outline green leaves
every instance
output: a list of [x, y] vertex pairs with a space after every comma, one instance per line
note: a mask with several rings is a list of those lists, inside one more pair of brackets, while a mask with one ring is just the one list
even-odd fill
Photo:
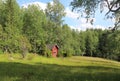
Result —
[[[97, 29], [89, 29], [85, 31], [79, 31], [71, 29], [67, 24], [63, 24], [63, 19], [61, 19], [65, 16], [64, 7], [59, 1], [60, 0], [53, 0], [53, 4], [49, 3], [48, 2], [47, 8], [45, 12], [39, 8], [40, 7], [34, 5], [30, 5], [26, 8], [20, 8], [18, 4], [17, 5], [16, 0], [6, 0], [6, 2], [0, 1], [0, 48], [3, 52], [16, 53], [21, 53], [24, 59], [25, 55], [26, 57], [27, 52], [38, 53], [46, 55], [47, 53], [50, 54], [50, 49], [49, 51], [46, 47], [47, 44], [57, 44], [59, 47], [59, 56], [60, 56], [83, 55], [101, 57], [118, 60], [120, 55], [120, 31], [111, 32], [110, 30], [104, 31]], [[76, 2], [70, 3], [74, 5], [74, 7], [81, 6], [86, 9], [86, 12], [90, 17], [92, 10], [97, 9], [93, 7], [98, 5], [98, 0], [91, 1], [89, 0], [73, 0]], [[91, 5], [94, 4], [96, 5]]]
[[32, 51], [36, 53], [38, 52], [38, 48], [41, 44], [42, 41], [45, 41], [43, 40], [44, 38], [44, 32], [43, 27], [44, 29], [44, 24], [43, 24], [45, 21], [45, 15], [43, 11], [38, 8], [38, 7], [34, 5], [30, 5], [30, 6], [27, 7], [29, 8], [23, 9], [24, 17], [24, 22], [23, 20], [24, 23], [23, 28], [23, 32], [30, 42], [32, 46]]
[[[76, 10], [77, 11], [81, 13], [81, 14], [85, 13], [87, 15], [83, 16], [87, 19], [92, 18], [94, 18], [96, 10], [99, 9], [101, 13], [105, 10], [106, 6], [108, 9], [108, 11], [105, 16], [108, 18], [114, 18], [114, 15], [116, 19], [116, 23], [117, 21], [118, 23], [117, 18], [118, 20], [120, 17], [118, 19], [117, 17], [119, 16], [116, 16], [116, 14], [120, 13], [119, 10], [120, 12], [120, 4], [119, 6], [120, 2], [119, 0], [73, 0], [70, 5], [72, 6], [72, 11]], [[112, 16], [111, 14], [112, 12]]]
[[11, 52], [9, 53], [17, 51], [19, 49], [17, 49], [19, 45], [18, 44], [18, 38], [21, 33], [21, 29], [22, 25], [21, 17], [20, 13], [21, 15], [20, 11], [21, 12], [19, 5], [17, 4], [15, 0], [6, 0], [6, 2], [0, 1], [0, 3], [4, 3], [2, 5], [3, 7], [1, 15], [1, 19], [0, 23], [2, 23], [3, 34], [2, 41], [3, 39], [2, 45], [3, 47], [1, 48], [5, 50], [3, 51]]
[[62, 25], [63, 21], [62, 19], [65, 15], [65, 9], [63, 5], [61, 4], [59, 0], [53, 0], [53, 4], [49, 3], [47, 5], [47, 9], [45, 11], [48, 19], [55, 23], [57, 25]]

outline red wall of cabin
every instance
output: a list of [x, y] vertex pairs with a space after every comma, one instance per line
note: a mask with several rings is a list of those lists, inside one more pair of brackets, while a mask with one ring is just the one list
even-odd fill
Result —
[[55, 45], [52, 49], [52, 55], [53, 57], [57, 57], [58, 51], [58, 49]]

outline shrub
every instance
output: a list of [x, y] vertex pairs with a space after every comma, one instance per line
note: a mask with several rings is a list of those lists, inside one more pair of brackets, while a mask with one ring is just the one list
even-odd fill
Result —
[[46, 51], [46, 56], [48, 57], [52, 57], [51, 51], [48, 49]]
[[23, 36], [21, 36], [19, 42], [20, 43], [19, 46], [21, 53], [23, 58], [25, 58], [27, 53], [29, 52], [27, 51], [31, 49], [31, 45], [28, 40], [27, 37]]
[[64, 49], [59, 50], [58, 55], [60, 57], [70, 57], [74, 54], [74, 50], [67, 48], [69, 49], [62, 50]]
[[69, 48], [69, 49], [66, 50], [66, 53], [67, 57], [71, 57], [74, 53], [74, 50]]
[[60, 57], [64, 57], [64, 53], [62, 49], [61, 48], [58, 52], [58, 55], [56, 56]]
[[4, 51], [0, 50], [0, 54], [3, 54], [3, 52]]

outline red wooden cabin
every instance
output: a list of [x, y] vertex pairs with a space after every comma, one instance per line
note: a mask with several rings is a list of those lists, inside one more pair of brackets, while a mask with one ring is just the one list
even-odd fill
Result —
[[53, 57], [57, 57], [58, 53], [58, 49], [59, 49], [58, 45], [47, 45], [47, 46], [51, 51], [51, 53]]

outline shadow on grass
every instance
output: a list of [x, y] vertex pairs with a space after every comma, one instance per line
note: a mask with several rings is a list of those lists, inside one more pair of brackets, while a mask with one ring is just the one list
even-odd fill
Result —
[[44, 64], [38, 63], [40, 64], [32, 65], [19, 63], [9, 62], [11, 63], [0, 62], [0, 81], [119, 81], [120, 79], [120, 69], [107, 67], [90, 66], [66, 66], [50, 64]]

